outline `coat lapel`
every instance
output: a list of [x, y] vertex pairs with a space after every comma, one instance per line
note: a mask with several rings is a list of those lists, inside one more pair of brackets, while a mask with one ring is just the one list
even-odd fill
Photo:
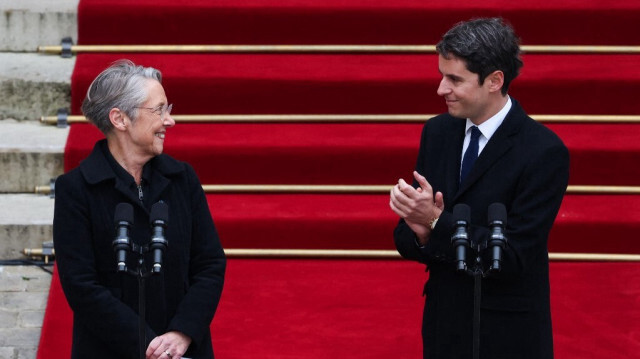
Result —
[[150, 191], [149, 203], [153, 204], [157, 202], [160, 198], [164, 191], [170, 184], [170, 180], [163, 175], [163, 174], [158, 171], [153, 171], [152, 178], [150, 185]]
[[510, 150], [513, 145], [513, 135], [518, 132], [526, 115], [522, 109], [516, 101], [512, 100], [513, 105], [503, 122], [491, 138], [479, 156], [465, 181], [460, 184], [459, 190], [454, 198], [454, 202], [487, 172], [493, 165], [497, 161], [506, 153]]
[[[90, 184], [96, 184], [108, 180], [114, 180], [114, 188], [125, 196], [131, 200], [131, 202], [144, 208], [135, 194], [114, 172], [104, 155], [104, 151], [108, 151], [105, 139], [97, 142], [88, 158], [83, 161], [80, 167], [86, 181]], [[155, 203], [161, 196], [163, 192], [169, 185], [171, 181], [167, 176], [171, 176], [181, 172], [185, 169], [178, 162], [165, 155], [160, 155], [151, 159], [152, 170], [149, 193], [145, 203]]]
[[151, 166], [153, 170], [150, 185], [150, 192], [149, 203], [156, 203], [162, 196], [165, 190], [169, 187], [171, 180], [169, 177], [176, 175], [184, 170], [183, 166], [176, 161], [167, 156], [162, 154], [155, 157], [151, 160]]
[[462, 155], [462, 149], [465, 136], [465, 128], [466, 120], [462, 119], [454, 118], [454, 128], [452, 133], [455, 133], [455, 137], [449, 142], [449, 148], [446, 152], [447, 157], [445, 161], [447, 165], [446, 170], [446, 176], [445, 174], [446, 181], [445, 185], [446, 191], [442, 191], [445, 196], [445, 203], [447, 203], [446, 198], [450, 198], [459, 191], [460, 166]]

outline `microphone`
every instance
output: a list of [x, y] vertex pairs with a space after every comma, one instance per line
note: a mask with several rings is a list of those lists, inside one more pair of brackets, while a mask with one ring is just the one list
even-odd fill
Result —
[[492, 258], [491, 256], [492, 264], [490, 269], [494, 271], [501, 271], [502, 252], [508, 239], [504, 235], [504, 231], [507, 221], [507, 213], [505, 205], [501, 203], [493, 203], [488, 208], [488, 220], [491, 233], [488, 245], [492, 248]]
[[168, 241], [165, 239], [164, 232], [167, 226], [168, 218], [168, 205], [161, 201], [156, 203], [151, 207], [150, 220], [152, 228], [152, 237], [149, 249], [153, 251], [153, 264], [152, 273], [160, 273], [162, 268], [162, 256], [168, 245]]
[[133, 222], [134, 217], [133, 212], [133, 208], [131, 204], [122, 202], [118, 204], [115, 209], [114, 220], [117, 234], [112, 243], [113, 250], [116, 252], [117, 262], [117, 272], [127, 272], [126, 261], [127, 252], [131, 249], [131, 243], [129, 237], [129, 229]]
[[469, 245], [468, 228], [470, 220], [470, 206], [461, 203], [454, 206], [453, 211], [453, 219], [455, 226], [455, 231], [451, 239], [451, 241], [455, 248], [456, 256], [456, 266], [457, 271], [464, 271], [467, 269], [466, 260], [466, 249]]

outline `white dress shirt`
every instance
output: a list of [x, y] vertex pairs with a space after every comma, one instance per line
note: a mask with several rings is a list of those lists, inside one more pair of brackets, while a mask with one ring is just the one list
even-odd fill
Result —
[[[478, 157], [480, 154], [492, 136], [504, 120], [507, 114], [510, 110], [512, 106], [512, 102], [509, 96], [507, 101], [503, 108], [497, 113], [486, 121], [477, 126], [482, 135], [478, 139], [479, 148], [478, 151]], [[471, 127], [476, 126], [470, 119], [466, 119], [465, 137], [462, 152], [463, 156], [469, 145], [471, 137]], [[460, 168], [462, 164], [462, 160], [461, 158]]]

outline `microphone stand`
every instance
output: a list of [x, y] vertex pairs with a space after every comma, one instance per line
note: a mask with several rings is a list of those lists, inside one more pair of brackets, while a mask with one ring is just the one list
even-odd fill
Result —
[[[153, 235], [148, 245], [139, 245], [135, 243], [131, 243], [128, 233], [129, 228], [133, 222], [133, 208], [131, 204], [124, 202], [117, 204], [114, 216], [117, 233], [117, 237], [112, 243], [113, 248], [116, 252], [117, 262], [117, 272], [129, 274], [137, 277], [138, 286], [139, 348], [139, 353], [140, 359], [145, 359], [146, 345], [146, 297], [145, 280], [153, 274], [160, 273], [163, 252], [167, 245], [167, 241], [164, 237], [164, 229], [168, 220], [168, 208], [166, 203], [160, 201], [152, 206], [150, 215], [153, 228]], [[135, 271], [128, 269], [126, 265], [126, 252], [129, 251], [138, 255], [137, 267]], [[150, 272], [146, 267], [144, 258], [146, 253], [150, 252], [153, 249], [153, 268]]]
[[144, 256], [145, 253], [149, 252], [149, 246], [142, 246], [132, 243], [132, 247], [131, 252], [138, 254], [138, 259], [136, 271], [126, 269], [126, 273], [137, 277], [138, 287], [139, 290], [138, 295], [138, 315], [139, 319], [138, 323], [139, 327], [139, 359], [146, 359], [146, 297], [145, 280], [152, 275], [152, 272], [148, 271], [145, 265]]
[[[470, 241], [469, 245], [476, 251], [476, 256], [474, 264], [469, 268], [460, 257], [458, 252], [456, 258], [458, 271], [473, 276], [474, 281], [473, 328], [472, 345], [473, 359], [479, 359], [480, 351], [481, 294], [482, 283], [482, 279], [490, 274], [501, 270], [501, 255], [507, 241], [503, 231], [506, 225], [507, 217], [507, 213], [504, 204], [500, 203], [492, 203], [488, 209], [488, 216], [491, 233], [488, 240], [476, 242]], [[489, 247], [492, 251], [491, 264], [485, 271], [482, 261], [481, 253]], [[468, 235], [465, 231], [464, 236], [459, 235], [460, 229], [456, 223], [456, 231], [452, 237], [452, 241], [457, 246], [456, 251], [461, 246], [458, 239], [463, 239], [467, 241]], [[457, 204], [454, 208], [454, 218], [461, 217], [462, 218], [461, 214], [469, 215], [463, 211], [456, 211], [459, 207], [468, 211], [463, 204]], [[461, 216], [456, 216], [457, 212]]]
[[464, 272], [469, 275], [473, 276], [474, 280], [474, 293], [473, 316], [473, 339], [472, 343], [473, 359], [479, 359], [481, 310], [480, 311], [481, 299], [481, 295], [482, 279], [486, 277], [495, 271], [499, 270], [491, 266], [485, 270], [483, 264], [481, 254], [484, 250], [488, 248], [488, 241], [484, 241], [473, 245], [476, 252], [476, 256], [474, 264]]
[[[117, 256], [117, 271], [126, 273], [137, 277], [138, 286], [139, 348], [140, 359], [145, 359], [146, 345], [146, 299], [145, 280], [153, 274], [160, 273], [163, 252], [167, 245], [167, 241], [164, 237], [164, 231], [168, 217], [168, 208], [165, 202], [160, 201], [152, 206], [150, 215], [153, 228], [153, 235], [149, 244], [144, 246], [133, 243], [129, 240], [128, 233], [128, 227], [132, 225], [133, 219], [133, 209], [131, 205], [127, 203], [120, 203], [116, 208], [115, 216], [118, 235], [112, 244]], [[135, 271], [128, 269], [126, 265], [126, 250], [138, 255], [137, 267]], [[146, 253], [150, 252], [153, 249], [153, 269], [150, 271], [146, 269], [144, 258]]]
[[480, 254], [482, 250], [486, 248], [486, 242], [478, 243], [476, 248], [476, 256], [474, 265], [466, 273], [474, 277], [474, 293], [473, 316], [473, 334], [472, 345], [473, 359], [479, 359], [480, 335], [480, 331], [481, 313], [480, 309], [481, 299], [481, 294], [482, 278], [486, 277], [487, 273], [483, 270], [482, 261]]

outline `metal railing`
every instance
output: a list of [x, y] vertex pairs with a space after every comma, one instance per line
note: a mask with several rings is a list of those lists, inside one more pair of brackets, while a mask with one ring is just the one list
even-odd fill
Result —
[[[348, 194], [362, 194], [364, 193], [377, 194], [389, 193], [393, 186], [391, 185], [302, 185], [280, 184], [203, 184], [202, 187], [205, 192], [212, 194], [216, 193], [220, 194], [229, 193], [325, 193]], [[593, 185], [568, 185], [566, 192], [568, 194], [597, 194], [620, 195], [635, 195], [640, 194], [640, 186], [615, 186]], [[34, 190], [36, 194], [50, 195], [53, 191], [53, 181], [50, 185], [36, 186]]]
[[[436, 114], [267, 114], [245, 115], [215, 115], [211, 114], [191, 115], [183, 115], [177, 114], [171, 116], [175, 121], [181, 123], [424, 123]], [[590, 115], [570, 114], [566, 115], [558, 114], [540, 114], [536, 115], [530, 115], [534, 120], [545, 123], [640, 123], [640, 115]], [[89, 123], [83, 115], [67, 115], [63, 113], [56, 116], [42, 116], [39, 121], [44, 124], [63, 126], [76, 123]]]
[[[78, 45], [62, 44], [64, 45], [38, 46], [38, 52], [49, 54], [105, 53], [425, 53], [436, 53], [435, 45], [320, 45], [186, 45], [174, 45], [170, 44], [160, 45]], [[622, 53], [627, 54], [640, 54], [640, 46], [577, 45], [522, 45], [521, 50], [525, 53], [537, 54], [542, 53], [559, 54], [557, 53], [572, 54], [581, 53], [604, 54]]]

